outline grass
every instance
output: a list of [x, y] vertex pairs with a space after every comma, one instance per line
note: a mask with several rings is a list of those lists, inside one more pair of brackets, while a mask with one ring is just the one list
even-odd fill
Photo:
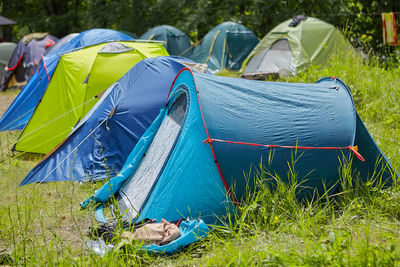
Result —
[[[345, 163], [341, 168], [343, 193], [329, 198], [323, 196], [308, 200], [295, 198], [300, 186], [293, 175], [289, 185], [265, 171], [260, 173], [257, 179], [259, 191], [250, 193], [237, 214], [233, 214], [229, 223], [215, 228], [206, 239], [190, 246], [180, 253], [173, 255], [155, 256], [136, 251], [133, 247], [111, 253], [102, 258], [91, 255], [82, 248], [88, 226], [94, 222], [91, 212], [80, 210], [79, 203], [94, 192], [101, 184], [81, 184], [64, 182], [18, 187], [19, 183], [39, 159], [26, 157], [6, 161], [0, 164], [0, 263], [15, 265], [45, 265], [50, 264], [73, 265], [208, 265], [215, 266], [238, 265], [315, 265], [319, 266], [334, 265], [400, 265], [400, 189], [397, 182], [391, 189], [368, 183], [357, 183]], [[336, 76], [343, 80], [351, 89], [357, 109], [372, 135], [395, 167], [400, 168], [400, 69], [394, 66], [384, 69], [374, 60], [365, 61], [356, 55], [349, 55], [344, 61], [336, 58], [324, 66], [312, 66], [298, 75], [284, 80], [290, 82], [314, 82], [325, 76]], [[0, 158], [6, 159], [12, 156], [8, 149], [19, 133], [0, 133]], [[16, 93], [2, 94], [0, 101], [12, 99]], [[275, 183], [274, 191], [267, 184], [272, 178]], [[224, 73], [230, 76], [237, 75], [233, 73]]]

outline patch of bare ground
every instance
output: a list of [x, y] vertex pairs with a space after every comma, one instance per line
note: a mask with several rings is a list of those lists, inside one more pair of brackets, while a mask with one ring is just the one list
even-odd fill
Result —
[[12, 91], [0, 92], [0, 116], [2, 116], [8, 108], [19, 92], [19, 90], [10, 90]]

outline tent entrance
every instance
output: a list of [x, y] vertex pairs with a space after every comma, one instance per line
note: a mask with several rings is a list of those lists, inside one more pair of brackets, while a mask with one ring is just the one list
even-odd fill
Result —
[[266, 49], [251, 59], [243, 75], [241, 75], [245, 78], [254, 79], [262, 79], [270, 77], [283, 77], [291, 75], [296, 75], [296, 69], [294, 65], [292, 52], [290, 48], [289, 43], [287, 39], [283, 38], [276, 42], [270, 47]]
[[142, 208], [155, 185], [165, 166], [173, 149], [175, 144], [179, 137], [182, 125], [187, 113], [187, 93], [181, 93], [175, 100], [169, 109], [168, 113], [161, 124], [153, 140], [134, 173], [130, 179], [125, 183], [119, 191], [118, 198], [118, 204], [124, 220], [132, 221], [138, 214]]

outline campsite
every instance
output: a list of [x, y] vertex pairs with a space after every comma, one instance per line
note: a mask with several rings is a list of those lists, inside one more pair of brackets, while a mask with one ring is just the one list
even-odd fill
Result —
[[395, 1], [278, 1], [274, 2], [242, 1], [129, 1], [46, 1], [1, 1], [0, 32], [1, 86], [0, 101], [0, 265], [100, 265], [245, 266], [249, 265], [318, 266], [397, 266], [400, 262], [400, 50], [397, 33], [400, 19], [400, 5]]

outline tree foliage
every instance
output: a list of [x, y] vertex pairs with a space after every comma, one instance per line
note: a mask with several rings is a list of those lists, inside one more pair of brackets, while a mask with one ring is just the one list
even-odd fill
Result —
[[224, 21], [231, 20], [244, 24], [261, 38], [274, 27], [283, 21], [295, 15], [302, 14], [322, 19], [344, 30], [351, 41], [355, 46], [363, 48], [367, 51], [370, 47], [381, 53], [386, 51], [387, 47], [382, 44], [382, 33], [381, 12], [400, 11], [400, 1], [394, 0], [242, 0], [98, 0], [1, 0], [0, 3], [3, 15], [19, 22], [14, 28], [14, 33], [17, 39], [30, 32], [39, 31], [46, 31], [56, 36], [61, 37], [72, 32], [79, 32], [90, 28], [101, 27], [129, 31], [139, 36], [152, 27], [163, 24], [172, 25], [184, 31], [195, 41], [205, 35], [211, 28]]

